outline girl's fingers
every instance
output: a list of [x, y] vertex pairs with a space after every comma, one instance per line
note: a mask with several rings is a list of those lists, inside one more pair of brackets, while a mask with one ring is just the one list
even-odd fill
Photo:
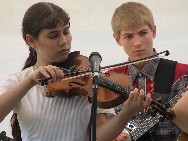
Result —
[[37, 79], [50, 78], [53, 80], [51, 81], [58, 81], [63, 80], [61, 79], [65, 76], [64, 75], [63, 71], [58, 68], [59, 67], [48, 65], [50, 66], [41, 66], [37, 69], [35, 71], [32, 76], [37, 80]]
[[147, 94], [146, 99], [144, 105], [144, 107], [148, 107], [150, 105], [151, 99], [151, 95], [149, 94]]
[[139, 95], [138, 104], [140, 107], [143, 107], [145, 101], [144, 100], [144, 95]]
[[135, 102], [135, 104], [138, 100], [139, 96], [138, 89], [136, 87], [133, 92], [134, 93], [134, 97], [133, 102]]
[[134, 93], [138, 93], [138, 89], [136, 87], [133, 91]]
[[131, 102], [134, 100], [134, 92], [132, 90], [129, 95], [128, 101]]
[[62, 79], [64, 76], [63, 70], [59, 69], [58, 67], [49, 65], [50, 66], [44, 67], [47, 73], [51, 76], [53, 82], [54, 81], [58, 81], [62, 80]]
[[144, 95], [145, 93], [143, 89], [141, 89], [140, 92], [141, 95]]
[[62, 80], [62, 79], [64, 76], [63, 70], [60, 70], [57, 66], [56, 68], [55, 66], [54, 71], [56, 75], [56, 81], [58, 81]]
[[[47, 77], [51, 77], [44, 67], [40, 67], [39, 70], [39, 71], [43, 76], [49, 78]], [[40, 78], [39, 77], [39, 79], [40, 79]]]
[[54, 70], [54, 67], [50, 65], [46, 67], [44, 67], [48, 74], [51, 76], [52, 80], [52, 81], [56, 81], [57, 79], [56, 74]]
[[134, 90], [130, 92], [129, 97], [125, 103], [124, 104], [125, 107], [123, 108], [128, 108], [129, 111], [133, 113], [137, 112], [145, 108], [146, 106], [147, 108], [150, 104], [151, 98], [150, 99], [150, 94], [148, 94], [145, 98], [144, 90], [140, 90], [140, 94], [138, 91], [139, 90], [135, 88]]
[[34, 78], [37, 79], [48, 78], [51, 76], [49, 74], [44, 67], [40, 66], [42, 67], [39, 67], [38, 70], [37, 68], [33, 74]]
[[134, 90], [130, 92], [129, 97], [128, 101], [129, 100], [131, 102], [132, 102], [136, 103], [138, 100], [139, 96], [138, 89], [136, 87]]

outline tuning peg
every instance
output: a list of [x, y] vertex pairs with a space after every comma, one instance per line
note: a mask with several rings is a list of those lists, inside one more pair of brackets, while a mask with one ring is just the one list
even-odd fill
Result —
[[155, 117], [157, 112], [155, 109], [152, 109], [150, 115], [153, 117]]
[[156, 101], [151, 100], [150, 105], [153, 105], [155, 102]]
[[44, 86], [49, 84], [49, 82], [48, 82], [51, 78], [52, 77], [48, 78], [40, 79], [37, 80], [39, 84], [39, 85]]
[[161, 116], [160, 118], [159, 116], [159, 121], [162, 122], [166, 121], [165, 120], [165, 117]]
[[170, 104], [169, 103], [165, 103], [164, 106], [165, 109], [169, 109], [170, 108]]
[[158, 103], [162, 103], [162, 98], [160, 96], [157, 100]]

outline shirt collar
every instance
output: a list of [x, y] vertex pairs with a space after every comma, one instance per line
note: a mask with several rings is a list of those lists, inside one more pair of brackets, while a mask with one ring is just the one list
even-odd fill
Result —
[[161, 59], [158, 58], [151, 60], [147, 62], [147, 63], [141, 71], [140, 71], [133, 65], [129, 65], [128, 67], [130, 80], [132, 84], [134, 82], [137, 76], [137, 74], [141, 72], [142, 73], [149, 79], [152, 81], [153, 81], [155, 74], [156, 71], [159, 63], [159, 60]]

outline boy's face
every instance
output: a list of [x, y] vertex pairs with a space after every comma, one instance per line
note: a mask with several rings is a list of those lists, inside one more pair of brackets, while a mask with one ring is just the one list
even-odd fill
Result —
[[122, 46], [125, 52], [129, 57], [129, 58], [131, 61], [147, 57], [153, 55], [153, 39], [155, 38], [156, 34], [156, 26], [152, 32], [148, 25], [144, 25], [133, 29], [134, 30], [122, 30], [120, 33], [120, 38], [116, 38], [118, 37], [114, 35], [114, 39], [115, 38], [118, 45]]

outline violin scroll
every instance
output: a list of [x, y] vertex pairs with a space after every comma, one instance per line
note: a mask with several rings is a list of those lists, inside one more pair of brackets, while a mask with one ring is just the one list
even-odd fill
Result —
[[161, 115], [161, 118], [159, 119], [162, 123], [165, 119], [172, 120], [176, 117], [176, 116], [173, 110], [169, 108], [169, 105], [167, 104], [163, 106], [160, 102], [154, 101], [152, 101], [150, 105], [151, 105], [152, 109], [152, 115], [150, 116], [155, 116], [157, 112], [158, 113]]

